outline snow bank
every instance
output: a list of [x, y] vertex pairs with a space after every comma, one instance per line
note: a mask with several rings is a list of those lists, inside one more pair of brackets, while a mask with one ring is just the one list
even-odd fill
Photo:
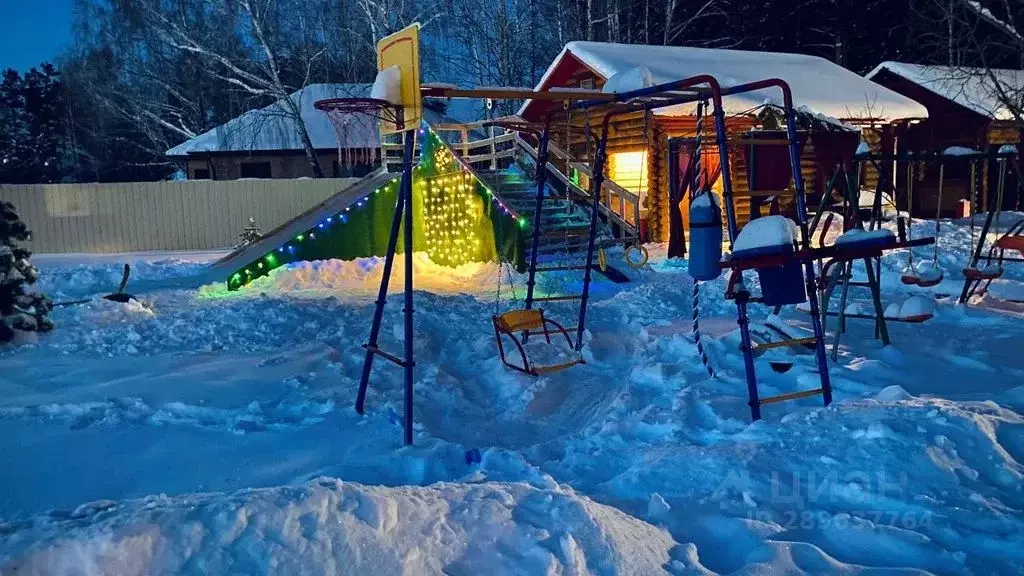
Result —
[[396, 105], [402, 103], [401, 86], [401, 73], [398, 66], [391, 66], [378, 72], [370, 92], [370, 97], [386, 101]]
[[907, 299], [900, 308], [900, 319], [918, 319], [934, 315], [935, 311], [935, 303], [933, 298], [918, 295], [914, 295]]
[[892, 231], [883, 228], [870, 231], [854, 228], [844, 233], [835, 240], [836, 245], [847, 245], [855, 243], [883, 243], [889, 240], [895, 240], [895, 235]]
[[943, 151], [943, 155], [950, 156], [962, 156], [974, 154], [978, 153], [978, 151], [970, 148], [959, 146], [952, 146], [947, 148]]
[[[323, 260], [296, 262], [281, 267], [247, 285], [240, 293], [273, 293], [341, 291], [349, 295], [376, 295], [383, 272], [383, 257], [369, 257], [352, 260]], [[500, 274], [506, 296], [509, 290], [507, 273], [502, 273], [499, 265], [493, 262], [464, 264], [454, 268], [435, 264], [425, 252], [416, 252], [414, 256], [414, 286], [416, 290], [425, 290], [440, 294], [454, 294], [469, 293], [494, 296]], [[393, 268], [390, 286], [391, 290], [396, 292], [404, 290], [404, 267], [399, 260]], [[201, 295], [214, 297], [228, 294], [222, 283], [205, 286], [200, 290]], [[520, 292], [524, 289], [525, 280], [513, 272], [513, 277]]]
[[644, 66], [637, 66], [622, 71], [611, 76], [602, 88], [602, 92], [609, 93], [624, 93], [656, 85], [650, 69]]
[[66, 517], [41, 515], [5, 538], [6, 545], [0, 551], [0, 571], [21, 574], [135, 574], [178, 573], [229, 574], [508, 574], [663, 574], [674, 541], [666, 532], [610, 507], [598, 504], [569, 490], [542, 490], [522, 484], [441, 484], [425, 488], [383, 488], [321, 478], [301, 486], [175, 497], [159, 496], [121, 503], [97, 502], [82, 506]]
[[744, 226], [740, 232], [734, 244], [734, 252], [777, 246], [792, 245], [798, 238], [799, 229], [795, 223], [784, 216], [778, 215], [771, 215], [755, 219]]
[[999, 148], [998, 153], [1003, 154], [1016, 154], [1017, 150], [1016, 146], [1012, 144], [1005, 144]]
[[943, 270], [934, 260], [925, 260], [916, 264], [914, 270], [914, 276], [921, 281], [930, 282], [939, 280], [945, 275]]

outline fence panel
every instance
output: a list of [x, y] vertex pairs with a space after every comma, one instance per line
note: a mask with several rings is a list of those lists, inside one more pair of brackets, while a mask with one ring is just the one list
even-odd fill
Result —
[[261, 229], [268, 231], [355, 182], [355, 178], [326, 179], [148, 182], [117, 184], [60, 184], [0, 185], [0, 200], [12, 202], [33, 232], [33, 240], [25, 244], [36, 253], [111, 253], [136, 251], [189, 250], [223, 249], [233, 246], [250, 216], [255, 217]]

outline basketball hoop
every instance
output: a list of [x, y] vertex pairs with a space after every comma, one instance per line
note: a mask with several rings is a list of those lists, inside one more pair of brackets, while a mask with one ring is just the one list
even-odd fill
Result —
[[314, 104], [316, 109], [326, 113], [335, 131], [338, 148], [338, 166], [352, 166], [361, 162], [373, 164], [377, 161], [377, 156], [380, 146], [367, 145], [379, 132], [379, 126], [381, 121], [402, 125], [403, 108], [382, 99], [363, 97], [321, 99]]

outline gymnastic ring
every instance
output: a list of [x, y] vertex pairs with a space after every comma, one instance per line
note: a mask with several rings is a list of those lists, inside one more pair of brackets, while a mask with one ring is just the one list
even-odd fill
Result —
[[[636, 244], [631, 244], [625, 248], [624, 257], [626, 264], [635, 269], [639, 269], [646, 265], [649, 259], [649, 253], [646, 247], [638, 243]], [[640, 258], [637, 260], [631, 257], [632, 251], [635, 251], [639, 252]]]

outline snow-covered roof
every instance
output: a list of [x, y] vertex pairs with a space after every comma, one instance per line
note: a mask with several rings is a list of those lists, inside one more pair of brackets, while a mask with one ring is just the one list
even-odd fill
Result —
[[[790, 84], [796, 107], [806, 107], [810, 112], [841, 119], [872, 118], [887, 121], [912, 118], [927, 118], [927, 110], [920, 104], [820, 57], [795, 54], [667, 46], [638, 45], [579, 41], [568, 43], [546, 72], [536, 88], [542, 90], [559, 64], [569, 53], [606, 80], [619, 73], [637, 67], [649, 68], [655, 82], [660, 84], [701, 74], [713, 75], [726, 87], [768, 78], [781, 78]], [[724, 103], [727, 113], [741, 113], [768, 103], [782, 105], [781, 92], [777, 89], [769, 89], [728, 97]], [[677, 115], [693, 113], [694, 105], [658, 110], [659, 115]], [[520, 110], [521, 115], [525, 110], [528, 101]]]
[[[283, 100], [266, 107], [249, 111], [215, 128], [182, 143], [166, 152], [168, 156], [183, 156], [194, 153], [239, 151], [243, 152], [303, 149], [291, 119], [285, 114]], [[344, 97], [364, 97], [369, 95], [371, 84], [312, 84], [291, 94], [289, 98], [299, 104], [300, 113], [315, 149], [337, 149], [337, 142], [334, 130], [326, 114], [314, 108], [315, 102], [322, 99]], [[379, 147], [379, 134], [369, 118], [360, 117], [352, 120], [360, 129], [353, 128], [348, 137], [348, 147]]]
[[[249, 111], [224, 124], [182, 143], [167, 151], [168, 157], [207, 152], [244, 152], [290, 150], [303, 150], [302, 145], [291, 120], [284, 112], [283, 100], [263, 108]], [[323, 99], [346, 97], [369, 97], [372, 84], [311, 84], [289, 95], [290, 99], [299, 103], [300, 113], [314, 148], [319, 150], [336, 149], [338, 145], [334, 129], [327, 115], [314, 107], [315, 102]], [[345, 148], [370, 148], [379, 146], [379, 133], [373, 120], [365, 116], [353, 116], [350, 122], [351, 128], [346, 136]], [[483, 117], [481, 105], [474, 107], [452, 100], [444, 114], [425, 108], [424, 116], [428, 123], [455, 122], [471, 122]]]
[[987, 70], [982, 68], [941, 66], [912, 64], [897, 62], [883, 62], [865, 76], [872, 79], [883, 71], [888, 71], [945, 98], [980, 114], [999, 120], [1012, 120], [1013, 115], [1000, 99], [998, 87], [1002, 88], [1010, 94], [1020, 94], [1024, 89], [1024, 70], [1000, 69]]

